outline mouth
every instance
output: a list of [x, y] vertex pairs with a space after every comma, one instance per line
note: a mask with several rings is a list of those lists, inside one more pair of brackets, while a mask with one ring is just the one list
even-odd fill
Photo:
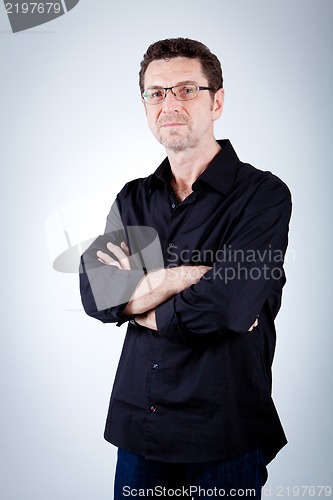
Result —
[[184, 126], [185, 124], [186, 123], [174, 122], [166, 122], [161, 125], [161, 128], [166, 127], [173, 127]]

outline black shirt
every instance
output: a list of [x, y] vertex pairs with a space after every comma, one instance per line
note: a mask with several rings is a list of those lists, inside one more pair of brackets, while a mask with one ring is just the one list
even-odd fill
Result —
[[[127, 183], [117, 197], [109, 215], [105, 234], [97, 239], [83, 256], [80, 276], [82, 300], [86, 313], [104, 322], [123, 322], [132, 319], [122, 312], [136, 285], [146, 271], [163, 266], [207, 264], [212, 267], [199, 282], [156, 308], [157, 332], [129, 323], [113, 388], [104, 437], [115, 445], [150, 459], [174, 462], [204, 462], [223, 459], [246, 451], [258, 445], [264, 449], [270, 461], [285, 444], [286, 439], [271, 397], [271, 369], [276, 339], [274, 321], [280, 307], [282, 288], [285, 282], [283, 260], [287, 245], [288, 226], [291, 212], [291, 198], [287, 186], [270, 172], [264, 172], [240, 161], [228, 140], [219, 141], [222, 149], [192, 186], [193, 191], [182, 203], [178, 203], [170, 186], [170, 165], [166, 158], [153, 175]], [[102, 264], [96, 258], [97, 248], [106, 251], [106, 243], [111, 240], [118, 244], [126, 238], [133, 255], [130, 272]], [[247, 331], [259, 315], [259, 325], [251, 332]]]

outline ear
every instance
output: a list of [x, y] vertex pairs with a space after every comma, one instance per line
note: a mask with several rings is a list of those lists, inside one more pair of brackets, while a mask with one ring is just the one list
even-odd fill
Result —
[[212, 107], [212, 117], [213, 121], [219, 119], [221, 115], [223, 110], [224, 100], [224, 89], [220, 88], [215, 94], [214, 97], [214, 101]]
[[141, 97], [141, 101], [143, 105], [145, 110], [145, 114], [147, 115], [147, 108], [146, 101], [142, 98]]

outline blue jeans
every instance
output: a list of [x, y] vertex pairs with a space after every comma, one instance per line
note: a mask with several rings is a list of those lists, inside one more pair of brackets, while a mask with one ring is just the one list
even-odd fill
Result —
[[166, 498], [196, 500], [208, 500], [226, 497], [237, 499], [261, 499], [261, 489], [267, 479], [266, 461], [263, 452], [257, 448], [227, 460], [204, 463], [171, 463], [148, 460], [138, 455], [119, 449], [115, 480], [114, 500], [120, 500], [126, 498], [145, 497], [151, 499], [161, 499]]

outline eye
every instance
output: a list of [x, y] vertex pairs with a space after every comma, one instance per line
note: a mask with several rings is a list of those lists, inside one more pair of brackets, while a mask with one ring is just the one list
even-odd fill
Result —
[[186, 85], [179, 87], [179, 93], [183, 95], [190, 95], [196, 92], [196, 87], [193, 85]]
[[145, 91], [144, 96], [145, 97], [149, 99], [158, 99], [164, 97], [164, 90], [162, 89], [149, 89]]

